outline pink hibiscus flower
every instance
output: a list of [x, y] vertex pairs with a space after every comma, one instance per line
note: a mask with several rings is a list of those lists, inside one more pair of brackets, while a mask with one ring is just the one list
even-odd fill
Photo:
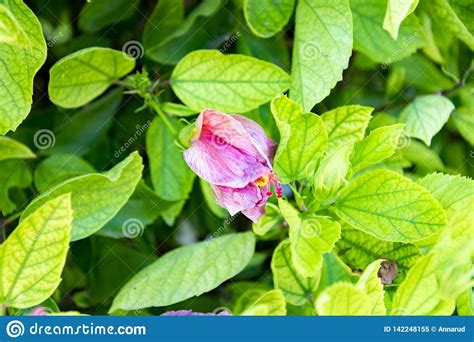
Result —
[[200, 177], [211, 184], [214, 195], [218, 204], [227, 209], [231, 215], [241, 212], [253, 221], [265, 214], [265, 205], [269, 196], [271, 196], [270, 187], [272, 183], [275, 187], [277, 196], [281, 197], [281, 184], [274, 172], [271, 163], [276, 147], [276, 143], [269, 139], [262, 128], [255, 122], [243, 116], [234, 114], [227, 114], [211, 109], [206, 109], [201, 112], [196, 122], [196, 132], [191, 141], [191, 145], [184, 153], [184, 158], [191, 169]]

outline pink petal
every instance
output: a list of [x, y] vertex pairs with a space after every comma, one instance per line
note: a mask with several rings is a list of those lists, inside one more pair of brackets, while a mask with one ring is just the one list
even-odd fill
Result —
[[255, 144], [265, 153], [269, 160], [272, 160], [277, 146], [277, 144], [267, 137], [266, 133], [260, 125], [254, 121], [244, 116], [236, 114], [231, 114], [232, 118], [233, 118], [240, 122], [253, 139]]
[[218, 204], [227, 209], [231, 215], [235, 215], [236, 213], [241, 212], [253, 221], [255, 221], [265, 213], [265, 205], [268, 197], [267, 193], [271, 185], [267, 185], [261, 188], [254, 183], [251, 183], [242, 188], [232, 188], [212, 185], [212, 189], [215, 197]]
[[196, 174], [211, 184], [223, 186], [241, 188], [263, 175], [267, 174], [272, 170], [270, 161], [266, 154], [270, 152], [270, 146], [257, 134], [259, 141], [257, 142], [238, 120], [232, 116], [213, 110], [206, 109], [201, 113], [196, 122], [197, 132], [191, 143], [190, 147], [184, 153], [184, 157], [187, 163]]

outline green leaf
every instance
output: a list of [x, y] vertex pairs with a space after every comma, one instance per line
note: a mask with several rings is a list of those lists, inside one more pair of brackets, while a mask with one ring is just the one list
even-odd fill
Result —
[[319, 159], [326, 148], [327, 142], [327, 132], [321, 119], [318, 115], [311, 113], [303, 113], [302, 108], [299, 104], [289, 99], [284, 95], [280, 95], [271, 102], [271, 109], [279, 130], [281, 138], [277, 151], [274, 158], [274, 166], [277, 173], [284, 183], [304, 178], [313, 174]]
[[[408, 146], [402, 149], [403, 157], [407, 159], [410, 163], [416, 164], [418, 169], [426, 169], [426, 172], [435, 171], [433, 170], [442, 171], [446, 169], [439, 155], [433, 150], [428, 147], [423, 143], [419, 141], [410, 139]], [[405, 140], [408, 137], [404, 137]]]
[[468, 289], [459, 296], [456, 301], [457, 313], [461, 316], [474, 316], [474, 296], [472, 292], [473, 291], [472, 289]]
[[17, 208], [17, 204], [11, 200], [11, 190], [14, 188], [24, 189], [29, 187], [32, 181], [32, 177], [28, 167], [22, 160], [5, 160], [0, 162], [0, 208], [3, 215], [7, 215], [13, 212]]
[[244, 13], [246, 21], [252, 32], [256, 35], [265, 38], [271, 37], [283, 29], [288, 22], [293, 12], [295, 0], [244, 0]]
[[379, 0], [350, 0], [353, 17], [354, 33], [354, 49], [365, 54], [375, 61], [380, 63], [389, 64], [408, 56], [424, 45], [424, 40], [423, 29], [418, 20], [413, 14], [408, 16], [401, 25], [399, 30], [397, 40], [393, 39], [389, 32], [383, 29], [383, 24], [387, 2]]
[[403, 137], [404, 127], [403, 123], [394, 125], [382, 127], [375, 129], [365, 138], [361, 141], [357, 142], [354, 147], [354, 151], [351, 157], [352, 171], [355, 173], [372, 165], [377, 164], [391, 157], [400, 146], [401, 142], [399, 142], [400, 138]]
[[112, 6], [109, 0], [93, 0], [85, 3], [79, 16], [78, 24], [80, 29], [88, 33], [93, 33], [101, 30], [109, 26], [114, 25], [131, 17], [134, 13], [139, 4], [139, 0], [115, 0]]
[[57, 105], [66, 108], [72, 108], [79, 107], [86, 104], [103, 93], [116, 80], [126, 75], [135, 68], [135, 60], [130, 56], [123, 52], [105, 48], [93, 47], [78, 51], [63, 58], [54, 64], [50, 71], [50, 78], [48, 90], [51, 101]]
[[343, 282], [356, 283], [360, 277], [358, 275], [352, 272], [351, 268], [347, 265], [333, 252], [330, 253], [325, 253], [323, 256], [323, 262], [321, 274], [321, 279], [319, 285], [318, 292], [319, 292], [338, 282]]
[[322, 118], [326, 127], [329, 139], [328, 152], [340, 145], [354, 142], [364, 139], [365, 131], [371, 118], [371, 115], [373, 108], [356, 105], [350, 105], [336, 108], [332, 110], [328, 111], [321, 115]]
[[113, 312], [118, 309], [132, 310], [155, 306], [167, 306], [212, 290], [244, 269], [249, 262], [254, 253], [255, 245], [255, 238], [252, 232], [239, 234], [231, 234], [208, 241], [177, 248], [166, 254], [134, 276], [120, 291], [115, 299], [109, 312]]
[[[187, 198], [192, 188], [195, 177], [195, 175], [187, 165], [183, 157], [183, 153], [175, 143], [175, 139], [161, 119], [157, 117], [153, 121], [147, 132], [146, 140], [147, 148], [147, 153], [150, 163], [150, 169], [153, 186], [155, 193], [160, 197], [168, 201], [179, 201]], [[168, 118], [169, 121], [178, 132], [184, 125], [174, 118]]]
[[400, 115], [400, 121], [406, 124], [405, 130], [413, 137], [421, 139], [427, 146], [430, 146], [432, 137], [439, 132], [448, 119], [451, 113], [454, 109], [454, 106], [450, 100], [444, 97], [437, 95], [426, 95], [422, 96], [419, 96], [402, 111]]
[[446, 215], [438, 202], [425, 188], [398, 174], [387, 170], [374, 170], [361, 175], [350, 182], [348, 186], [344, 189], [336, 203], [336, 212], [338, 216], [356, 228], [386, 241], [401, 242], [410, 242], [426, 238], [440, 230], [446, 223]]
[[177, 30], [178, 30], [184, 19], [184, 2], [181, 0], [161, 0], [156, 5], [152, 13], [146, 22], [143, 31], [142, 41], [147, 51], [154, 46], [158, 45]]
[[[178, 24], [178, 20], [182, 19], [179, 9], [176, 13], [169, 10], [169, 6], [178, 7], [181, 5], [173, 4], [167, 6], [162, 18], [157, 24], [151, 23], [149, 25], [161, 25], [164, 31], [159, 33], [160, 38], [156, 37], [151, 42], [147, 42], [146, 55], [153, 60], [162, 64], [168, 64], [175, 65], [187, 55], [193, 51], [200, 49], [211, 49], [216, 48], [225, 41], [226, 42], [235, 40], [235, 35], [230, 36], [234, 28], [235, 16], [229, 15], [230, 9], [226, 5], [223, 0], [204, 0], [190, 13], [182, 23]], [[176, 20], [171, 20], [169, 16], [175, 16]], [[153, 20], [159, 20], [157, 15]], [[162, 25], [166, 22], [166, 26]]]
[[353, 315], [362, 316], [370, 315], [372, 310], [371, 306], [366, 304], [371, 303], [371, 298], [364, 291], [352, 284], [348, 283], [337, 283], [328, 288], [319, 295], [316, 302], [316, 309], [319, 316], [349, 316]]
[[282, 214], [289, 226], [289, 235], [291, 246], [291, 251], [293, 266], [300, 275], [304, 277], [316, 277], [320, 272], [323, 260], [323, 254], [332, 250], [341, 233], [341, 228], [338, 223], [327, 218], [314, 215], [303, 216], [290, 204], [284, 200], [279, 200], [279, 206]]
[[34, 199], [28, 206], [23, 213], [21, 219], [24, 220], [35, 210], [46, 202], [63, 194], [71, 192], [72, 207], [74, 211], [74, 216], [71, 235], [71, 240], [77, 240], [85, 238], [94, 233], [98, 230], [117, 214], [120, 209], [127, 201], [132, 194], [141, 177], [141, 173], [143, 168], [142, 160], [138, 153], [134, 152], [124, 160], [108, 171], [102, 174], [96, 173], [89, 174], [69, 179], [61, 183]]
[[87, 162], [81, 158], [73, 154], [56, 154], [43, 160], [37, 167], [34, 174], [34, 181], [36, 189], [40, 192], [44, 192], [56, 185], [68, 179], [89, 173], [95, 172], [95, 169]]
[[381, 264], [381, 260], [376, 260], [367, 266], [362, 274], [359, 279], [356, 286], [366, 293], [370, 297], [370, 302], [366, 305], [371, 309], [370, 314], [373, 315], [386, 315], [386, 309], [384, 303], [384, 292], [382, 283], [378, 276], [378, 272], [380, 268]]
[[[474, 50], [474, 38], [472, 34], [451, 6], [451, 2], [453, 2], [454, 8], [458, 9], [462, 8], [463, 9], [457, 13], [464, 13], [463, 18], [465, 14], [469, 17], [468, 13], [472, 13], [472, 9], [469, 8], [472, 4], [453, 1], [441, 0], [432, 0], [423, 7], [428, 13], [430, 15], [438, 21], [442, 26], [468, 45], [471, 50]], [[465, 22], [472, 30], [472, 16]]]
[[348, 0], [300, 0], [297, 6], [295, 24], [295, 37], [293, 51], [292, 74], [292, 82], [289, 97], [302, 104], [304, 111], [310, 111], [314, 105], [325, 98], [338, 81], [342, 80], [342, 71], [347, 68], [352, 51], [352, 17]]
[[345, 282], [337, 283], [329, 287], [318, 296], [316, 304], [316, 308], [319, 315], [385, 315], [384, 295], [383, 286], [377, 275], [380, 265], [381, 260], [376, 260], [369, 265], [364, 271], [356, 284], [346, 283]]
[[457, 175], [448, 175], [440, 173], [433, 173], [417, 180], [417, 183], [427, 189], [439, 202], [445, 210], [448, 218], [452, 217], [462, 209], [468, 203], [474, 198], [474, 181], [471, 179]]
[[290, 52], [287, 47], [285, 39], [285, 36], [279, 36], [279, 35], [266, 39], [260, 38], [245, 30], [239, 34], [238, 33], [239, 38], [236, 42], [236, 53], [242, 54], [254, 57], [266, 61], [270, 62], [279, 66], [286, 71], [290, 71]]
[[342, 236], [335, 246], [341, 259], [354, 269], [365, 269], [372, 262], [382, 257], [397, 263], [398, 274], [393, 282], [398, 283], [403, 280], [407, 271], [414, 265], [421, 254], [417, 246], [405, 243], [384, 241], [374, 237], [350, 226], [346, 224], [342, 226]]
[[41, 303], [51, 295], [60, 283], [62, 270], [65, 264], [69, 243], [72, 220], [71, 198], [69, 194], [65, 194], [45, 203], [19, 224], [2, 246], [1, 265], [2, 302], [6, 305], [18, 308], [27, 308]]
[[21, 159], [36, 158], [35, 154], [26, 146], [21, 143], [14, 140], [8, 137], [0, 136], [0, 161], [10, 159]]
[[403, 20], [410, 14], [414, 11], [418, 4], [419, 0], [388, 0], [387, 7], [385, 14], [383, 25], [383, 28], [388, 31], [395, 40], [397, 39], [398, 35], [398, 31]]
[[[449, 89], [456, 83], [450, 78], [440, 71], [436, 64], [435, 64], [426, 57], [420, 53], [416, 53], [391, 65], [395, 68], [402, 68], [405, 72], [405, 78], [404, 83], [425, 91], [433, 93], [448, 89]], [[420, 69], [425, 72], [420, 73]]]
[[315, 277], [304, 278], [298, 274], [293, 265], [291, 248], [289, 240], [285, 240], [278, 245], [273, 254], [271, 265], [274, 285], [276, 289], [280, 289], [283, 293], [288, 303], [295, 305], [303, 305], [308, 301], [312, 301], [313, 295], [317, 291], [319, 280], [319, 274]]
[[172, 205], [171, 203], [159, 198], [142, 180], [136, 188], [134, 193], [127, 202], [120, 210], [105, 226], [101, 228], [98, 234], [115, 238], [127, 238], [131, 239], [139, 237], [143, 234], [145, 227], [153, 223], [161, 213]]
[[224, 55], [216, 50], [198, 50], [190, 53], [178, 63], [172, 74], [170, 82], [173, 89], [182, 102], [192, 109], [199, 111], [208, 107], [228, 112], [245, 112], [255, 108], [270, 100], [278, 94], [288, 89], [290, 81], [289, 75], [277, 66], [251, 57], [240, 55]]
[[272, 290], [265, 293], [253, 303], [242, 312], [239, 314], [242, 316], [286, 316], [286, 303], [285, 298], [281, 290]]
[[[65, 117], [65, 123], [61, 125], [55, 130], [56, 140], [54, 146], [44, 151], [49, 154], [72, 154], [83, 155], [90, 151], [91, 148], [110, 127], [114, 121], [113, 116], [118, 110], [122, 100], [122, 89], [114, 89], [109, 92], [72, 115], [67, 115], [67, 120]], [[123, 151], [117, 150], [117, 151], [121, 153]]]
[[253, 223], [252, 228], [255, 234], [258, 235], [263, 236], [271, 230], [277, 228], [282, 222], [282, 218], [281, 213], [278, 207], [271, 203], [266, 203], [266, 214], [259, 218], [258, 221]]
[[468, 143], [472, 146], [474, 146], [474, 134], [471, 133], [474, 131], [474, 115], [472, 115], [474, 106], [470, 107], [461, 107], [456, 109], [452, 116], [452, 117], [457, 128], [460, 133]]
[[4, 33], [0, 33], [0, 74], [2, 78], [0, 85], [0, 136], [11, 130], [14, 131], [27, 116], [31, 108], [33, 89], [33, 77], [46, 60], [46, 45], [40, 23], [32, 11], [20, 0], [0, 0], [1, 9], [0, 16]]

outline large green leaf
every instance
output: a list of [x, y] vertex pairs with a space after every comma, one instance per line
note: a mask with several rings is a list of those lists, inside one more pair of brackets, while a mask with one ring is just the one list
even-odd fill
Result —
[[272, 290], [265, 293], [254, 302], [247, 307], [239, 315], [246, 316], [286, 316], [286, 303], [285, 298], [281, 290]]
[[317, 311], [319, 315], [385, 315], [384, 295], [383, 286], [377, 275], [380, 265], [381, 260], [376, 260], [367, 266], [356, 284], [343, 282], [337, 283], [329, 287], [318, 296], [316, 304]]
[[324, 217], [319, 217], [315, 215], [303, 216], [290, 204], [284, 200], [279, 200], [279, 206], [282, 214], [289, 226], [289, 235], [291, 246], [291, 251], [293, 266], [300, 275], [304, 277], [314, 277], [319, 275], [323, 260], [323, 254], [332, 250], [336, 242], [340, 237], [341, 229], [338, 223]]
[[227, 49], [226, 44], [232, 45], [237, 36], [237, 33], [232, 34], [234, 27], [235, 17], [229, 14], [230, 10], [227, 5], [223, 0], [204, 0], [179, 24], [179, 28], [173, 29], [178, 22], [171, 24], [172, 28], [169, 27], [171, 21], [170, 16], [175, 16], [177, 20], [181, 19], [181, 14], [179, 10], [170, 12], [170, 6], [179, 7], [180, 5], [172, 4], [165, 7], [165, 4], [159, 5], [166, 10], [161, 20], [159, 16], [153, 17], [153, 22], [149, 22], [150, 25], [158, 26], [166, 22], [166, 26], [162, 27], [164, 31], [159, 34], [160, 38], [155, 37], [152, 42], [147, 42], [148, 46], [146, 50], [146, 55], [150, 58], [162, 64], [176, 64], [190, 52], [200, 49], [209, 49], [216, 48], [224, 42], [223, 50]]
[[[155, 118], [151, 125], [148, 129], [146, 138], [148, 158], [150, 162], [151, 179], [155, 193], [160, 197], [168, 201], [176, 201], [186, 199], [192, 189], [195, 175], [187, 165], [183, 157], [183, 154], [175, 143], [175, 139], [160, 118]], [[178, 132], [184, 125], [173, 118], [169, 118], [170, 123], [175, 127]]]
[[405, 108], [400, 115], [400, 120], [406, 124], [405, 130], [413, 137], [421, 139], [426, 145], [430, 146], [432, 137], [439, 132], [448, 119], [451, 113], [454, 109], [454, 106], [450, 100], [445, 97], [437, 95], [426, 95], [416, 97], [414, 101]]
[[66, 193], [71, 193], [72, 207], [74, 211], [74, 217], [71, 236], [71, 240], [78, 240], [86, 237], [94, 233], [98, 230], [117, 214], [120, 209], [127, 201], [132, 194], [141, 177], [143, 167], [140, 155], [135, 151], [123, 161], [108, 171], [102, 174], [96, 173], [89, 174], [69, 179], [61, 183], [34, 199], [25, 210], [22, 215], [22, 220], [24, 220], [35, 210], [48, 201]]
[[[66, 153], [71, 154], [83, 155], [87, 153], [98, 139], [107, 132], [113, 122], [113, 115], [117, 112], [122, 101], [122, 96], [123, 90], [119, 89], [114, 89], [71, 115], [68, 115], [64, 123], [57, 128], [54, 133], [56, 137], [55, 144], [44, 151], [50, 154]], [[116, 150], [120, 153], [123, 151]]]
[[20, 159], [35, 158], [35, 154], [26, 146], [21, 143], [14, 140], [8, 137], [0, 136], [0, 161], [10, 159]]
[[101, 94], [116, 80], [128, 74], [135, 66], [135, 59], [123, 52], [105, 48], [93, 47], [81, 50], [67, 56], [56, 62], [50, 70], [50, 78], [48, 90], [51, 101], [57, 105], [66, 108], [72, 108], [79, 107], [86, 104]]
[[227, 112], [245, 112], [255, 108], [264, 103], [269, 101], [278, 94], [288, 89], [290, 81], [289, 75], [277, 66], [251, 57], [240, 55], [225, 55], [216, 50], [201, 50], [192, 52], [180, 61], [174, 70], [170, 80], [172, 88], [178, 97], [189, 107], [198, 111], [208, 107], [217, 109]]
[[377, 260], [369, 264], [360, 277], [356, 285], [358, 287], [366, 293], [370, 297], [370, 302], [366, 304], [371, 310], [370, 315], [386, 315], [386, 309], [384, 303], [384, 292], [382, 282], [378, 276], [378, 272], [380, 268], [381, 264], [381, 260]]
[[2, 25], [0, 32], [0, 73], [1, 77], [0, 86], [0, 136], [11, 130], [14, 131], [27, 116], [31, 108], [33, 89], [33, 78], [46, 59], [46, 43], [44, 39], [41, 24], [31, 10], [20, 0], [0, 0], [0, 14]]
[[306, 278], [299, 275], [293, 265], [290, 241], [286, 240], [279, 244], [277, 248], [274, 251], [271, 263], [271, 267], [273, 275], [273, 280], [275, 288], [282, 291], [288, 303], [295, 305], [302, 305], [309, 301], [313, 301], [313, 296], [318, 287], [319, 279], [319, 274], [315, 277], [310, 277]]
[[244, 0], [244, 13], [246, 21], [253, 33], [258, 36], [265, 38], [271, 37], [283, 29], [288, 22], [292, 14], [294, 6], [295, 0]]
[[280, 95], [271, 102], [271, 109], [279, 130], [281, 138], [274, 160], [274, 166], [277, 173], [283, 182], [288, 182], [306, 177], [312, 175], [320, 158], [326, 147], [327, 143], [327, 135], [325, 127], [321, 119], [318, 115], [311, 113], [303, 113], [301, 105], [289, 99], [284, 95]]
[[356, 283], [360, 276], [352, 272], [351, 268], [342, 261], [335, 252], [323, 254], [323, 264], [321, 274], [321, 278], [318, 290], [319, 292], [336, 283], [343, 282]]
[[400, 146], [402, 142], [399, 142], [400, 138], [403, 137], [404, 128], [404, 124], [395, 124], [397, 125], [386, 126], [375, 129], [365, 138], [361, 141], [357, 142], [354, 147], [354, 151], [351, 157], [352, 170], [354, 173], [373, 165], [381, 162], [386, 159], [391, 157]]
[[378, 169], [368, 172], [352, 180], [342, 192], [336, 203], [336, 212], [338, 216], [356, 228], [387, 241], [411, 242], [429, 237], [441, 229], [446, 223], [446, 215], [440, 204], [425, 188], [398, 174], [391, 171]]
[[184, 19], [184, 2], [181, 0], [160, 0], [155, 7], [152, 14], [149, 17], [144, 27], [142, 39], [145, 49], [148, 50], [154, 46], [158, 45], [171, 35], [177, 30], [178, 30]]
[[16, 203], [12, 201], [11, 194], [11, 190], [14, 188], [22, 189], [27, 188], [31, 185], [32, 179], [31, 172], [23, 160], [5, 160], [0, 162], [0, 209], [3, 215], [7, 215], [13, 212], [17, 207]]
[[45, 203], [19, 224], [2, 246], [2, 254], [0, 258], [1, 266], [1, 302], [6, 305], [18, 308], [27, 308], [41, 303], [51, 295], [60, 283], [62, 270], [66, 260], [72, 223], [72, 214], [70, 194], [65, 194]]
[[328, 151], [340, 145], [348, 143], [353, 143], [357, 141], [362, 140], [365, 134], [365, 131], [371, 118], [371, 115], [373, 108], [356, 105], [352, 105], [348, 106], [342, 106], [326, 112], [320, 116], [322, 118], [326, 127], [329, 139]]
[[462, 107], [456, 109], [452, 116], [455, 124], [461, 135], [468, 141], [471, 146], [474, 146], [474, 134], [471, 133], [474, 131], [474, 116], [472, 115], [473, 107]]
[[87, 1], [84, 5], [79, 16], [78, 23], [80, 29], [86, 32], [91, 33], [99, 31], [108, 26], [116, 24], [129, 18], [133, 15], [139, 4], [140, 0], [115, 0], [112, 5], [109, 0], [96, 0], [92, 1]]
[[433, 173], [417, 180], [417, 183], [424, 187], [438, 200], [445, 210], [449, 219], [457, 213], [468, 203], [474, 198], [474, 181], [471, 179], [457, 175], [448, 175], [440, 173]]
[[354, 25], [354, 49], [365, 54], [375, 61], [380, 63], [389, 64], [408, 56], [424, 45], [424, 39], [423, 30], [418, 20], [413, 14], [408, 16], [401, 24], [396, 41], [393, 39], [389, 32], [383, 29], [383, 24], [387, 1], [381, 0], [351, 0], [350, 2], [353, 15]]
[[397, 263], [398, 274], [392, 282], [398, 283], [403, 279], [406, 273], [416, 262], [421, 255], [419, 248], [412, 244], [396, 242], [390, 242], [381, 240], [345, 224], [343, 226], [341, 239], [337, 242], [336, 247], [339, 257], [354, 269], [364, 269], [372, 262], [382, 257]]
[[[469, 31], [468, 27], [473, 29], [472, 18], [472, 5], [468, 2], [464, 2], [461, 0], [457, 1], [439, 0], [433, 0], [425, 3], [427, 4], [423, 8], [444, 27], [465, 43], [472, 49], [474, 49], [474, 41], [473, 32]], [[458, 15], [462, 13], [461, 18], [465, 16], [469, 17], [465, 24]], [[458, 13], [453, 10], [453, 7], [457, 9]]]
[[383, 25], [383, 28], [388, 31], [395, 40], [397, 39], [398, 35], [398, 31], [402, 22], [407, 16], [413, 12], [418, 4], [418, 0], [388, 0], [387, 7], [385, 14]]
[[370, 297], [362, 290], [353, 284], [341, 282], [342, 283], [337, 283], [329, 287], [318, 296], [316, 304], [317, 314], [323, 316], [331, 316], [370, 315], [372, 310], [371, 306], [367, 304], [371, 302]]
[[71, 178], [86, 174], [95, 172], [95, 169], [86, 161], [74, 154], [56, 154], [47, 158], [40, 163], [35, 170], [34, 177], [35, 188], [40, 192], [44, 192], [56, 185]]
[[238, 234], [231, 234], [208, 241], [194, 244], [178, 248], [166, 254], [134, 276], [120, 291], [113, 303], [110, 312], [120, 309], [131, 310], [155, 306], [167, 306], [212, 290], [241, 271], [249, 262], [254, 253], [255, 245], [255, 238], [252, 232]]
[[302, 104], [304, 111], [310, 111], [314, 105], [325, 98], [338, 81], [342, 80], [342, 71], [347, 68], [352, 51], [352, 17], [348, 0], [299, 0], [297, 6], [295, 28], [295, 37], [293, 51], [292, 74], [292, 82], [289, 97]]

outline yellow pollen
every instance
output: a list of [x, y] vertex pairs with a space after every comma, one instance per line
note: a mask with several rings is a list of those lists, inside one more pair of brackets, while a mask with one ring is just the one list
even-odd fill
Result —
[[255, 184], [260, 187], [262, 187], [268, 184], [269, 180], [269, 179], [268, 175], [263, 175], [265, 176], [262, 176], [256, 180], [255, 179]]

